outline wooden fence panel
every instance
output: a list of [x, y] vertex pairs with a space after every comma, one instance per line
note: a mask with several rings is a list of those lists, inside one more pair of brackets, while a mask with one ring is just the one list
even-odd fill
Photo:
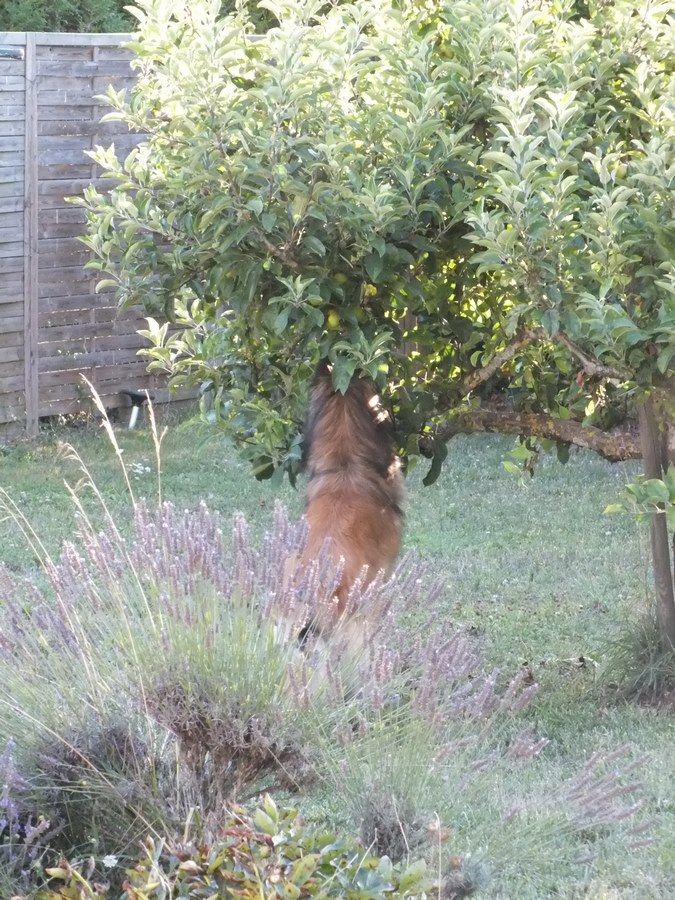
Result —
[[24, 53], [22, 59], [0, 59], [0, 427], [25, 422], [26, 410], [24, 346], [25, 305], [24, 286], [25, 230], [25, 211], [26, 99], [26, 62]]
[[81, 375], [85, 374], [110, 407], [127, 404], [122, 390], [148, 388], [161, 400], [169, 396], [157, 381], [145, 373], [145, 363], [136, 351], [145, 344], [136, 331], [145, 324], [139, 311], [117, 312], [113, 296], [95, 293], [96, 274], [83, 267], [90, 255], [78, 238], [84, 231], [84, 212], [65, 201], [92, 183], [102, 190], [108, 187], [86, 151], [114, 142], [117, 152], [125, 156], [143, 137], [129, 133], [120, 123], [99, 123], [103, 110], [95, 99], [112, 83], [117, 89], [134, 84], [129, 52], [121, 46], [127, 35], [0, 33], [0, 47], [11, 47], [23, 55], [21, 59], [0, 58], [0, 437], [7, 423], [16, 422], [30, 434], [37, 433], [38, 417], [81, 410], [87, 401]]

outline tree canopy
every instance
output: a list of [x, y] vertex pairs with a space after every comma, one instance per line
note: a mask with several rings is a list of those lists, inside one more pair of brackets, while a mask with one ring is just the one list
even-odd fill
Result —
[[[35, 0], [0, 0], [0, 31], [70, 32], [128, 32], [133, 26], [133, 20], [126, 11], [127, 4], [125, 0]], [[238, 2], [249, 3], [251, 16], [258, 28], [265, 28], [269, 26], [271, 18], [267, 11], [258, 9], [254, 1], [246, 0], [222, 0], [220, 9], [223, 14], [233, 11]]]
[[279, 24], [257, 35], [245, 8], [220, 18], [217, 4], [141, 0], [134, 42], [138, 81], [131, 93], [108, 91], [109, 116], [148, 136], [123, 162], [110, 147], [93, 154], [115, 185], [109, 194], [88, 189], [89, 243], [123, 303], [142, 303], [152, 317], [151, 368], [168, 371], [174, 384], [199, 383], [207, 413], [227, 429], [260, 478], [281, 469], [295, 475], [309, 378], [318, 357], [331, 359], [335, 388], [345, 391], [351, 376], [362, 371], [376, 379], [394, 414], [401, 451], [410, 463], [422, 451], [441, 460], [447, 437], [462, 431], [495, 430], [556, 441], [563, 458], [570, 443], [591, 447], [612, 460], [640, 455], [636, 436], [620, 428], [637, 396], [669, 383], [675, 349], [672, 74], [669, 3], [540, 0], [470, 0], [422, 5], [370, 0], [334, 5], [308, 0], [261, 3]]

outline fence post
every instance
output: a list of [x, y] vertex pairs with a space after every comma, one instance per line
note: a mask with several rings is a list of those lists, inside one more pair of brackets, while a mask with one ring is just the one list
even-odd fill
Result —
[[29, 436], [36, 436], [38, 432], [38, 202], [37, 67], [35, 34], [29, 31], [26, 35], [25, 54], [25, 151], [24, 174], [24, 356], [26, 431]]

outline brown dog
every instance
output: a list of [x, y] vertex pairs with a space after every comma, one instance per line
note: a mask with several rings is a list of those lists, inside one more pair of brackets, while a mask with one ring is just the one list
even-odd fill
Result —
[[328, 538], [331, 556], [336, 560], [344, 559], [342, 577], [336, 593], [335, 609], [318, 626], [323, 629], [332, 627], [346, 612], [346, 603], [350, 587], [367, 566], [366, 583], [381, 570], [390, 571], [399, 552], [403, 523], [402, 504], [404, 488], [400, 462], [395, 453], [391, 416], [381, 405], [374, 386], [369, 380], [354, 377], [345, 395], [333, 390], [330, 367], [324, 362], [317, 367], [312, 388], [309, 414], [304, 437], [303, 457], [308, 476], [306, 515], [309, 531], [304, 561], [316, 558]]

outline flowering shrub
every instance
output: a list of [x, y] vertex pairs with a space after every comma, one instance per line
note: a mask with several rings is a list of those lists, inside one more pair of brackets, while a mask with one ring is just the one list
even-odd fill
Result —
[[5, 885], [15, 879], [26, 882], [28, 875], [28, 871], [39, 859], [46, 843], [54, 834], [49, 821], [43, 817], [31, 816], [27, 799], [27, 783], [18, 771], [14, 757], [14, 742], [10, 737], [0, 757], [0, 889], [5, 896]]
[[[352, 623], [321, 639], [309, 634], [302, 649], [297, 635], [331, 600], [340, 575], [326, 553], [304, 568], [295, 563], [302, 551], [306, 528], [277, 507], [270, 531], [254, 547], [244, 517], [235, 516], [230, 545], [224, 542], [218, 521], [203, 505], [183, 514], [167, 502], [154, 512], [141, 502], [135, 505], [131, 536], [125, 539], [112, 521], [106, 531], [95, 531], [82, 512], [77, 543], [67, 543], [58, 561], [45, 560], [48, 594], [4, 577], [0, 674], [9, 691], [0, 701], [0, 729], [16, 737], [20, 759], [32, 773], [36, 792], [58, 818], [69, 822], [69, 838], [83, 843], [95, 835], [102, 846], [121, 840], [130, 824], [160, 820], [170, 830], [196, 805], [207, 816], [219, 813], [223, 803], [272, 785], [292, 790], [332, 777], [338, 752], [347, 761], [384, 735], [399, 743], [401, 733], [424, 733], [427, 770], [436, 772], [444, 751], [462, 732], [494, 732], [529, 702], [537, 689], [517, 678], [501, 693], [495, 672], [482, 674], [480, 660], [465, 634], [435, 625], [439, 585], [426, 582], [422, 565], [405, 558], [391, 577], [355, 584], [348, 599]], [[396, 805], [412, 804], [410, 818], [419, 818], [418, 779], [394, 786], [383, 778], [388, 769], [372, 758], [380, 792], [402, 794]], [[379, 849], [400, 855], [399, 841], [377, 840]]]

